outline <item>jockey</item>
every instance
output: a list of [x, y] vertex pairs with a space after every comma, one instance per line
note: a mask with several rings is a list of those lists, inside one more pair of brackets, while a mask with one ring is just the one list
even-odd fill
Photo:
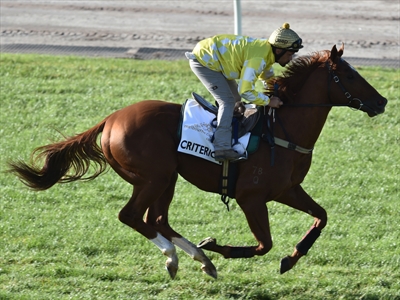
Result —
[[243, 36], [224, 34], [205, 39], [199, 42], [191, 52], [184, 53], [188, 59], [192, 70], [218, 103], [217, 127], [214, 135], [215, 159], [219, 161], [239, 159], [240, 155], [232, 149], [232, 130], [231, 125], [235, 103], [243, 98], [253, 104], [277, 108], [284, 103], [276, 96], [269, 97], [261, 92], [255, 91], [255, 82], [259, 79], [263, 81], [265, 86], [266, 80], [274, 75], [272, 66], [275, 62], [283, 66], [290, 62], [295, 52], [302, 48], [302, 40], [290, 27], [288, 23], [284, 23], [282, 27], [275, 30], [268, 39], [259, 39]]

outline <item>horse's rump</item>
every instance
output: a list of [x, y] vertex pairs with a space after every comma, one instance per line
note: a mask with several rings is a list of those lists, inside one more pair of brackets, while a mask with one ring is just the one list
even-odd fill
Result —
[[[101, 140], [101, 144], [105, 157], [113, 169], [126, 180], [132, 184], [137, 184], [137, 180], [141, 178], [151, 178], [155, 176], [164, 176], [169, 177], [169, 173], [176, 171], [177, 160], [176, 149], [178, 144], [177, 131], [181, 105], [155, 100], [146, 100], [126, 107], [110, 115], [104, 128]], [[135, 180], [131, 179], [133, 174], [136, 175]]]

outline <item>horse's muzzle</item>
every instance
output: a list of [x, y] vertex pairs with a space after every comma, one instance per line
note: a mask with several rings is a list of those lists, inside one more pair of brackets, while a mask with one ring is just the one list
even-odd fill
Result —
[[361, 108], [360, 109], [368, 114], [369, 117], [373, 117], [383, 113], [385, 111], [385, 107], [387, 104], [387, 99], [383, 97], [380, 98], [380, 99], [375, 102], [363, 103]]

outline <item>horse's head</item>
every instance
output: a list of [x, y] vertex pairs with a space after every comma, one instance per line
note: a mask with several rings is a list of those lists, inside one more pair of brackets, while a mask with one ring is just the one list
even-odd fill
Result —
[[356, 71], [354, 67], [341, 58], [344, 51], [344, 43], [341, 47], [338, 51], [335, 44], [331, 50], [329, 58], [326, 62], [330, 73], [329, 86], [329, 95], [332, 102], [337, 103], [348, 103], [348, 106], [366, 112], [371, 117], [375, 116], [384, 112], [387, 101], [388, 100], [381, 95]]

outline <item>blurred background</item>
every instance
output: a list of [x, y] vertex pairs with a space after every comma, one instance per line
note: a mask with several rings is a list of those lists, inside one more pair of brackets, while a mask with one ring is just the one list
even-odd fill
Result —
[[[67, 53], [100, 56], [127, 57], [142, 59], [156, 58], [167, 59], [184, 58], [183, 52], [192, 49], [199, 40], [220, 33], [235, 33], [235, 0], [200, 1], [195, 0], [179, 1], [75, 1], [6, 1], [2, 0], [0, 5], [1, 21], [1, 52]], [[268, 38], [271, 32], [286, 22], [303, 38], [304, 50], [299, 54], [306, 54], [314, 51], [330, 49], [335, 45], [345, 44], [345, 57], [357, 58], [398, 67], [399, 55], [399, 30], [400, 2], [392, 0], [373, 1], [369, 0], [347, 1], [338, 0], [300, 1], [270, 1], [236, 0], [240, 3], [241, 33], [253, 37]]]

